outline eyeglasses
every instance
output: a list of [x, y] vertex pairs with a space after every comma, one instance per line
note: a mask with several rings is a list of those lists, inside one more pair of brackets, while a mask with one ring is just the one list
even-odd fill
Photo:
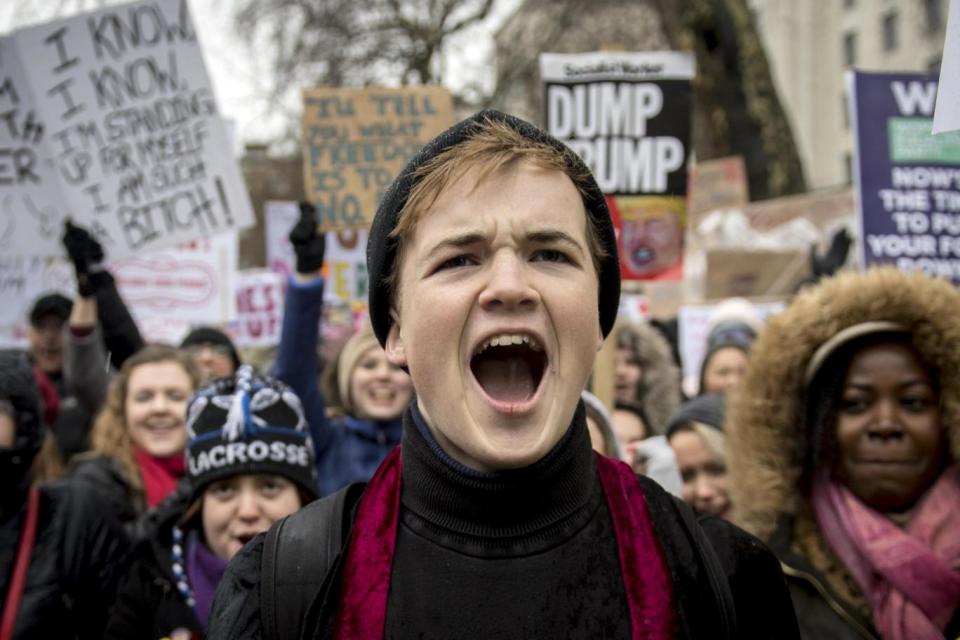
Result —
[[209, 350], [213, 353], [225, 357], [232, 358], [233, 352], [230, 346], [216, 343], [196, 343], [183, 348], [189, 356], [201, 356], [205, 350]]

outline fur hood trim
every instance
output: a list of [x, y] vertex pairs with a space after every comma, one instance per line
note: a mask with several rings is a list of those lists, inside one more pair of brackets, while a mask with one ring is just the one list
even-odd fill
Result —
[[616, 334], [617, 347], [631, 349], [636, 355], [643, 372], [636, 391], [636, 399], [642, 406], [651, 424], [649, 426], [653, 434], [662, 434], [669, 419], [679, 409], [681, 398], [679, 368], [674, 361], [670, 347], [665, 338], [651, 325], [647, 323], [625, 324], [619, 327]]
[[807, 499], [798, 495], [801, 475], [799, 448], [805, 419], [805, 368], [818, 347], [845, 328], [868, 321], [892, 321], [906, 328], [924, 360], [940, 372], [942, 421], [947, 427], [953, 461], [960, 460], [960, 292], [948, 282], [919, 274], [906, 274], [889, 267], [872, 269], [864, 273], [845, 273], [823, 281], [820, 285], [797, 296], [787, 310], [768, 320], [753, 346], [744, 385], [731, 397], [726, 427], [731, 488], [738, 524], [767, 541], [782, 514], [796, 515]]

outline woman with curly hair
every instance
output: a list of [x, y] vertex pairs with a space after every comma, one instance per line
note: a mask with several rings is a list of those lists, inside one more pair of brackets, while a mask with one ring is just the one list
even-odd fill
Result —
[[960, 450], [960, 293], [946, 281], [885, 268], [834, 277], [798, 296], [787, 310], [770, 320], [754, 344], [744, 386], [733, 397], [727, 428], [732, 495], [738, 523], [769, 543], [782, 562], [804, 638], [869, 638], [934, 640], [960, 635], [960, 473], [956, 464]]
[[183, 455], [187, 440], [185, 423], [187, 402], [199, 383], [200, 375], [196, 366], [188, 355], [170, 346], [152, 345], [139, 351], [125, 362], [120, 372], [111, 383], [105, 406], [96, 419], [91, 436], [92, 451], [76, 457], [69, 472], [72, 481], [89, 487], [107, 499], [122, 522], [131, 523], [147, 509], [158, 504], [175, 489], [178, 482], [185, 474]]

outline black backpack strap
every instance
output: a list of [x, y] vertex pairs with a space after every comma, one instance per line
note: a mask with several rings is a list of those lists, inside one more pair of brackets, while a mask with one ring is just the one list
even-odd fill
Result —
[[261, 561], [260, 603], [263, 637], [267, 640], [281, 640], [300, 637], [302, 623], [312, 599], [321, 587], [343, 546], [346, 519], [349, 515], [347, 505], [354, 506], [365, 485], [357, 482], [304, 507], [274, 524], [266, 534]]
[[733, 639], [737, 638], [737, 620], [735, 603], [728, 579], [718, 556], [712, 544], [697, 519], [692, 509], [685, 503], [676, 498], [675, 505], [681, 517], [682, 523], [689, 533], [695, 549], [705, 567], [711, 589], [716, 599], [721, 625], [719, 637]]

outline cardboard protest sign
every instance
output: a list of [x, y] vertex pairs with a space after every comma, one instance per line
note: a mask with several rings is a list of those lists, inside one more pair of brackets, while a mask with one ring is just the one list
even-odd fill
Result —
[[307, 197], [316, 207], [319, 227], [325, 231], [368, 228], [382, 195], [405, 164], [423, 145], [453, 124], [453, 105], [449, 92], [441, 86], [391, 88], [384, 87], [307, 89], [304, 93], [303, 136], [304, 144], [304, 180]]
[[206, 240], [197, 241], [135, 257], [112, 262], [109, 267], [116, 280], [120, 293], [138, 322], [151, 318], [175, 318], [181, 321], [197, 324], [223, 324], [236, 316], [234, 280], [237, 268], [237, 237], [235, 233], [228, 233]]
[[690, 80], [694, 74], [693, 54], [674, 52], [635, 53], [596, 52], [583, 54], [541, 54], [541, 74], [545, 83], [545, 118], [549, 132], [569, 145], [590, 167], [607, 198], [619, 239], [622, 277], [627, 280], [676, 280], [682, 278], [683, 246], [686, 218], [687, 166], [690, 145], [691, 91]]
[[931, 122], [937, 90], [937, 81], [934, 75], [866, 73], [856, 72], [849, 75], [855, 137], [856, 173], [862, 266], [886, 262], [906, 271], [920, 270], [960, 283], [960, 131], [935, 135], [931, 134]]
[[239, 273], [236, 279], [235, 290], [237, 313], [237, 320], [231, 325], [236, 345], [240, 347], [269, 347], [279, 343], [282, 325], [284, 289], [283, 276], [270, 270], [250, 270]]
[[29, 90], [26, 74], [12, 37], [0, 37], [0, 252], [4, 255], [60, 255], [63, 251], [60, 242], [66, 206], [59, 188], [59, 179], [49, 164], [44, 161], [44, 145], [48, 131], [41, 119]]
[[[682, 364], [682, 373], [684, 381], [684, 390], [691, 395], [698, 393], [699, 374], [706, 351], [706, 344], [710, 322], [720, 303], [706, 303], [708, 304], [684, 305], [678, 311], [678, 343]], [[786, 306], [784, 302], [779, 300], [753, 301], [753, 307], [756, 314], [756, 320], [761, 323], [770, 316], [783, 310]]]
[[53, 163], [66, 213], [90, 229], [102, 243], [108, 256], [119, 258], [248, 226], [254, 219], [248, 196], [216, 106], [197, 37], [185, 0], [149, 0], [110, 7], [18, 31], [12, 35], [36, 111], [45, 128], [43, 160]]
[[690, 167], [689, 178], [689, 196], [688, 211], [691, 225], [695, 226], [702, 215], [712, 210], [730, 208], [743, 208], [749, 201], [749, 191], [744, 160], [741, 156], [735, 156], [699, 162]]
[[797, 218], [802, 218], [809, 221], [822, 231], [826, 231], [839, 221], [852, 220], [855, 215], [855, 206], [853, 192], [849, 187], [839, 187], [760, 201], [752, 202], [742, 209], [753, 229], [760, 232], [770, 231]]
[[706, 274], [704, 291], [707, 298], [788, 296], [794, 294], [800, 282], [810, 275], [809, 255], [806, 251], [791, 250], [767, 251], [763, 250], [755, 251], [739, 249], [709, 249], [706, 254]]
[[950, 0], [945, 42], [943, 50], [939, 79], [939, 83], [932, 129], [932, 133], [937, 134], [960, 129], [960, 0]]

